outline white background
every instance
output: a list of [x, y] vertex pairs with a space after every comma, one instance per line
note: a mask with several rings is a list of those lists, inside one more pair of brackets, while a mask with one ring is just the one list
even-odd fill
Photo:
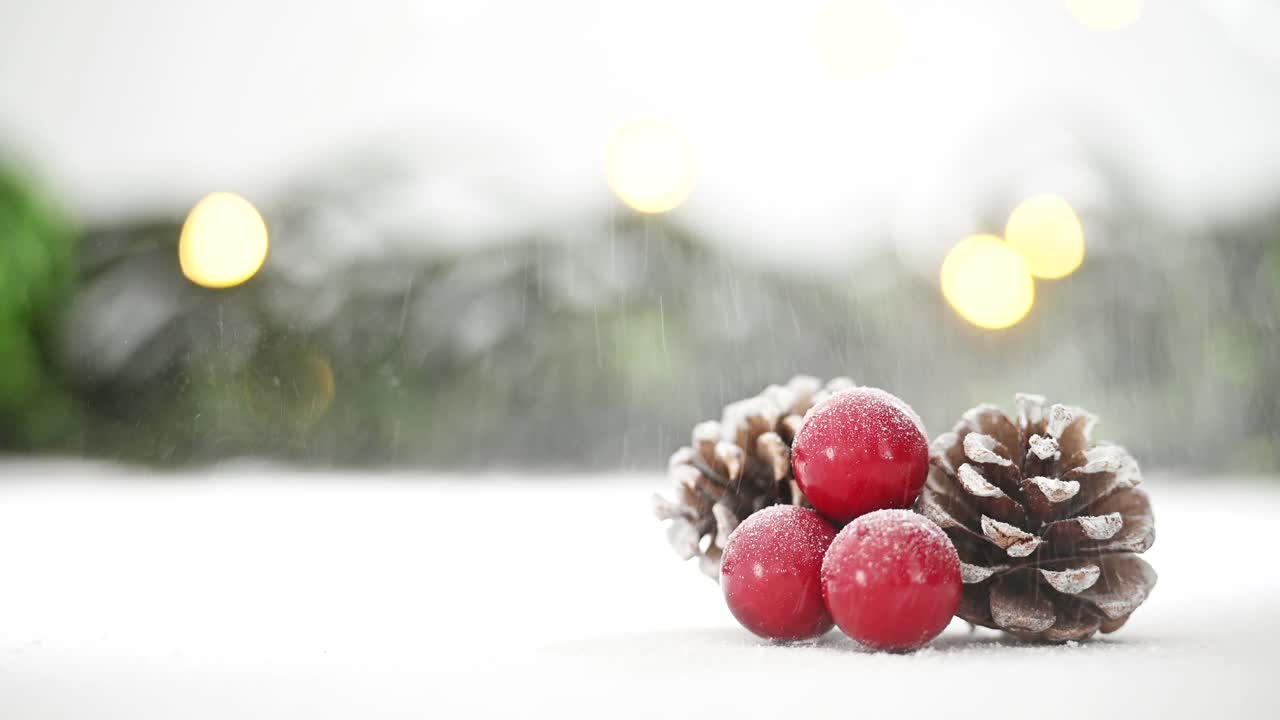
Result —
[[896, 0], [908, 40], [899, 64], [884, 78], [861, 82], [838, 79], [820, 63], [811, 38], [819, 3], [649, 2], [372, 0], [358, 4], [289, 0], [120, 0], [6, 0], [0, 35], [0, 138], [41, 171], [87, 220], [157, 209], [179, 214], [210, 190], [236, 190], [266, 206], [283, 184], [340, 168], [342, 160], [374, 149], [411, 168], [419, 180], [404, 202], [422, 215], [468, 219], [421, 240], [425, 252], [440, 244], [485, 241], [475, 218], [504, 217], [483, 227], [498, 236], [516, 227], [546, 227], [608, 208], [611, 200], [600, 173], [601, 149], [612, 127], [636, 113], [666, 116], [689, 132], [702, 160], [702, 182], [677, 217], [710, 231], [720, 242], [802, 261], [807, 252], [838, 260], [890, 239], [909, 250], [920, 246], [931, 268], [952, 243], [982, 226], [990, 193], [1063, 192], [1085, 210], [1119, 209], [1083, 158], [1088, 147], [1126, 168], [1171, 221], [1196, 222], [1253, 206], [1280, 190], [1280, 50], [1280, 10], [1263, 0], [1152, 0], [1138, 24], [1118, 32], [1098, 33], [1076, 22], [1058, 0], [996, 0], [978, 3]]

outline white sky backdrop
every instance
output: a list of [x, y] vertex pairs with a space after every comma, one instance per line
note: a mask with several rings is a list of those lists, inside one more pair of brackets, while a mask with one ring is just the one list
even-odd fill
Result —
[[530, 225], [548, 226], [606, 208], [611, 199], [600, 172], [601, 148], [612, 127], [633, 114], [663, 115], [688, 130], [701, 155], [702, 181], [678, 216], [725, 242], [768, 253], [850, 256], [887, 239], [938, 254], [962, 235], [978, 230], [989, 192], [1061, 191], [1086, 212], [1108, 202], [1078, 163], [1080, 136], [1112, 149], [1173, 219], [1203, 220], [1275, 198], [1280, 180], [1280, 4], [1266, 0], [1148, 0], [1144, 19], [1120, 33], [1096, 33], [1075, 22], [1058, 0], [898, 1], [909, 43], [899, 65], [883, 79], [860, 82], [837, 79], [818, 61], [811, 37], [819, 2], [758, 3], [664, 0], [638, 2], [369, 0], [358, 4], [287, 0], [117, 0], [5, 0], [0, 27], [0, 139], [42, 172], [86, 218], [109, 218], [151, 208], [183, 213], [201, 194], [221, 188], [261, 199], [325, 161], [368, 147], [389, 149], [423, 178], [404, 204], [414, 212], [455, 218], [423, 244], [482, 241]]

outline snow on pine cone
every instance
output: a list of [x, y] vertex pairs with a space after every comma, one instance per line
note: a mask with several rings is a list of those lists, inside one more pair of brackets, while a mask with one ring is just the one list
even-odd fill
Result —
[[795, 376], [784, 386], [770, 385], [757, 396], [727, 405], [720, 421], [709, 420], [694, 426], [691, 446], [681, 447], [671, 457], [667, 468], [674, 485], [674, 499], [653, 495], [653, 511], [660, 520], [669, 521], [666, 536], [681, 559], [698, 558], [701, 571], [718, 581], [721, 556], [730, 533], [749, 515], [769, 505], [783, 503], [808, 505], [795, 482], [790, 463], [790, 447], [808, 409], [833, 393], [855, 385], [849, 378], [836, 378], [825, 384], [811, 376]]
[[952, 431], [939, 436], [932, 444], [930, 477], [915, 508], [945, 529], [961, 555], [964, 593], [957, 615], [973, 624], [1007, 631], [1026, 639], [1056, 641], [1079, 640], [1117, 630], [1150, 593], [1156, 582], [1156, 573], [1139, 555], [1154, 542], [1154, 522], [1149, 498], [1137, 485], [1142, 481], [1138, 465], [1124, 448], [1090, 441], [1096, 418], [1079, 408], [1056, 404], [1050, 406], [1043, 396], [1018, 394], [1016, 423], [993, 405], [981, 405], [966, 412]]

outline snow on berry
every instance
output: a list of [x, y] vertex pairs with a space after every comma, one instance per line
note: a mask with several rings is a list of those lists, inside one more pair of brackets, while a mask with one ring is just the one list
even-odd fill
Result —
[[813, 510], [792, 505], [775, 505], [754, 513], [738, 526], [728, 538], [721, 565], [721, 586], [730, 611], [741, 624], [755, 634], [774, 640], [802, 640], [819, 636], [831, 629], [833, 622], [823, 602], [820, 574], [825, 552], [835, 536], [835, 529]]
[[879, 388], [857, 387], [836, 393], [811, 408], [792, 445], [792, 465], [797, 483], [814, 508], [839, 525], [877, 509], [911, 507], [924, 483], [928, 469], [928, 443], [924, 428], [917, 414], [901, 399]]
[[948, 536], [935, 523], [909, 510], [880, 510], [858, 518], [840, 532], [830, 546], [822, 566], [823, 597], [834, 621], [844, 633], [863, 644], [879, 650], [908, 651], [922, 647], [946, 628], [960, 602], [962, 592], [961, 567], [958, 555]]

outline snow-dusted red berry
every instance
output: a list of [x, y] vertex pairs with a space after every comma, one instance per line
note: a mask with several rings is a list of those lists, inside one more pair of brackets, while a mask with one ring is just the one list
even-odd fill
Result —
[[927, 518], [907, 510], [882, 510], [862, 516], [841, 530], [827, 552], [822, 569], [823, 595], [834, 622], [845, 633], [862, 644], [879, 650], [911, 651], [924, 645], [946, 628], [961, 601], [962, 587], [960, 561], [952, 542], [939, 527]]
[[839, 525], [877, 509], [910, 507], [920, 492], [928, 473], [928, 444], [922, 424], [910, 406], [892, 394], [876, 388], [860, 387], [838, 392], [811, 409], [793, 442], [792, 463], [795, 477], [803, 493], [817, 510]]
[[824, 603], [820, 576], [824, 554], [835, 536], [835, 529], [814, 511], [797, 506], [775, 505], [754, 513], [736, 528], [727, 541], [722, 560], [720, 581], [729, 610], [744, 627], [762, 637], [778, 640], [802, 640], [820, 636], [832, 628], [833, 623]]

